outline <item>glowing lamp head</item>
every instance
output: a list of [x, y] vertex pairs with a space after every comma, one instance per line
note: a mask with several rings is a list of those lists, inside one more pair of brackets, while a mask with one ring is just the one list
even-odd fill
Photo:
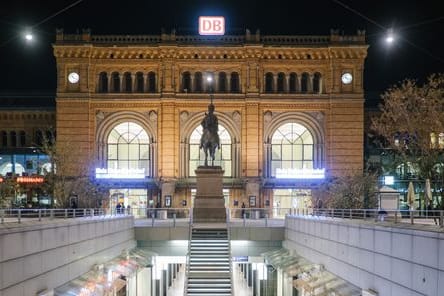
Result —
[[208, 75], [206, 79], [208, 83], [212, 83], [213, 79], [212, 76], [209, 75], [209, 77]]
[[394, 39], [393, 34], [392, 36], [391, 34], [386, 37], [386, 42], [389, 44], [393, 43]]
[[25, 35], [25, 39], [28, 41], [32, 41], [33, 39], [33, 35], [30, 33], [26, 33]]

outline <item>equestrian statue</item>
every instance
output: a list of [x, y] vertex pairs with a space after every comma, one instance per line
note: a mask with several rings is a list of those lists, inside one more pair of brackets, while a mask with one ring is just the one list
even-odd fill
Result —
[[205, 161], [204, 165], [208, 167], [208, 153], [212, 161], [212, 166], [214, 166], [215, 155], [216, 149], [220, 149], [220, 142], [218, 132], [218, 120], [214, 112], [215, 107], [212, 102], [208, 106], [208, 113], [205, 113], [205, 116], [201, 122], [202, 127], [203, 131], [200, 142], [200, 146], [199, 148], [204, 150], [205, 156]]

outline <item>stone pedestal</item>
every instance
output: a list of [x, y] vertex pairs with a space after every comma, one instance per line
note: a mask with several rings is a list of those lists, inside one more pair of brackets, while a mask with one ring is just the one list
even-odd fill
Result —
[[195, 223], [208, 222], [226, 222], [226, 211], [224, 203], [223, 190], [223, 176], [224, 172], [220, 166], [210, 166], [212, 167], [199, 166], [196, 170], [196, 178], [197, 184], [196, 196], [194, 201], [193, 220]]

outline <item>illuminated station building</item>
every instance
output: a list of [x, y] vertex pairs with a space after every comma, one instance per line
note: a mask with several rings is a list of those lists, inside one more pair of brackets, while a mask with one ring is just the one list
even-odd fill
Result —
[[201, 121], [207, 111], [212, 95], [219, 124], [220, 147], [213, 164], [224, 168], [224, 192], [226, 208], [241, 207], [242, 203], [249, 207], [305, 208], [311, 207], [322, 179], [363, 169], [363, 116], [364, 110], [363, 71], [367, 48], [364, 32], [358, 31], [356, 35], [347, 36], [333, 30], [327, 36], [299, 36], [265, 35], [247, 30], [244, 35], [179, 35], [174, 31], [157, 35], [93, 35], [89, 29], [73, 35], [58, 29], [53, 47], [57, 65], [56, 118], [57, 143], [71, 148], [76, 160], [71, 171], [72, 176], [81, 175], [86, 171], [99, 182], [109, 188], [109, 199], [105, 206], [113, 207], [119, 202], [138, 208], [155, 206], [180, 208], [192, 206], [196, 186], [195, 169], [202, 164], [204, 156], [199, 147], [202, 130]]

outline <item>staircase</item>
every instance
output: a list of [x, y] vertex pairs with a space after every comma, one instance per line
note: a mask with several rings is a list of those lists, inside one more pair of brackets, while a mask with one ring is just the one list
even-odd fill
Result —
[[192, 228], [189, 252], [189, 258], [187, 278], [186, 296], [227, 296], [232, 295], [230, 249], [227, 229]]

